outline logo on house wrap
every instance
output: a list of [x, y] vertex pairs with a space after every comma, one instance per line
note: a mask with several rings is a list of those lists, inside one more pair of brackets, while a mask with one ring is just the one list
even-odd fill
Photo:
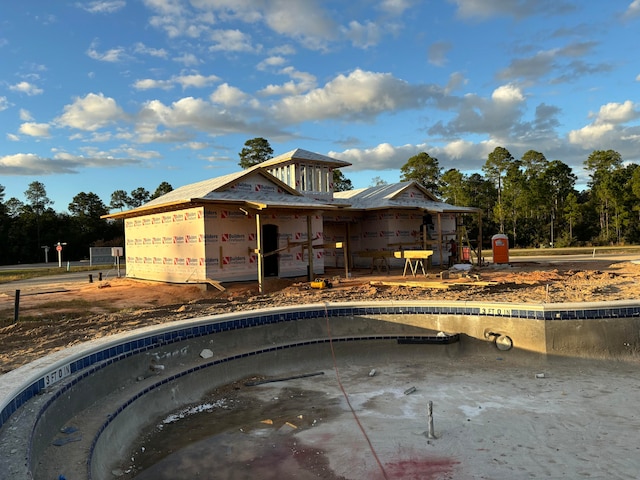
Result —
[[184, 244], [185, 242], [185, 237], [183, 236], [174, 236], [172, 242], [174, 244]]
[[185, 265], [188, 266], [196, 266], [199, 264], [197, 258], [186, 258], [185, 261]]
[[152, 245], [158, 245], [162, 244], [162, 237], [153, 237], [152, 240]]
[[251, 218], [251, 216], [245, 216], [244, 212], [240, 211], [231, 210], [222, 210], [220, 216], [221, 219], [225, 219], [234, 220], [240, 219]]
[[151, 238], [144, 238], [143, 241], [143, 245], [148, 246], [153, 244], [153, 239]]
[[174, 259], [173, 264], [177, 266], [184, 266], [186, 261], [186, 259], [184, 258], [174, 257]]
[[304, 255], [303, 252], [296, 252], [296, 260], [298, 261], [302, 261], [304, 259]]
[[204, 235], [205, 241], [207, 243], [217, 243], [220, 239], [218, 234], [210, 233]]
[[163, 215], [162, 218], [162, 222], [163, 224], [167, 223], [171, 223], [172, 221], [172, 216], [170, 215]]
[[160, 265], [164, 263], [162, 257], [153, 257], [153, 259], [152, 263], [155, 265]]
[[365, 231], [363, 234], [363, 238], [376, 238], [379, 236], [377, 231]]
[[172, 221], [175, 223], [181, 223], [184, 219], [184, 215], [178, 214], [174, 214], [172, 217]]
[[249, 264], [256, 264], [257, 262], [257, 255], [253, 253], [249, 255]]
[[307, 232], [295, 232], [294, 237], [295, 240], [306, 240], [308, 237], [306, 233]]
[[229, 266], [238, 265], [245, 265], [246, 263], [246, 257], [244, 256], [227, 256], [223, 257], [223, 265], [231, 265]]
[[213, 219], [217, 219], [219, 215], [219, 214], [218, 210], [212, 209], [206, 209], [204, 212], [205, 216], [208, 220], [209, 218]]
[[255, 240], [255, 233], [252, 232], [247, 235], [247, 240], [251, 242], [254, 242]]
[[278, 191], [275, 186], [276, 185], [268, 184], [256, 184], [255, 187], [255, 192], [270, 193], [278, 193]]
[[222, 242], [234, 243], [238, 243], [245, 242], [246, 238], [245, 234], [226, 233], [222, 233]]
[[282, 232], [278, 234], [278, 239], [279, 241], [283, 240], [283, 243], [285, 243], [289, 240], [291, 240], [293, 235], [289, 232], [283, 233]]
[[137, 246], [141, 246], [143, 241], [141, 238], [136, 238], [135, 241], [135, 245]]
[[398, 211], [395, 215], [395, 219], [398, 220], [413, 220], [414, 216], [407, 213], [399, 212]]
[[198, 216], [199, 212], [191, 211], [187, 211], [189, 212], [185, 212], [184, 216], [184, 220], [187, 221], [192, 221], [196, 220], [201, 217]]
[[229, 188], [233, 190], [240, 192], [251, 192], [253, 189], [253, 184], [246, 182], [239, 182]]
[[395, 233], [394, 231], [386, 230], [381, 230], [379, 234], [379, 237], [384, 238], [388, 238], [395, 237]]
[[152, 219], [147, 217], [143, 219], [143, 225], [146, 226], [151, 225], [152, 223]]
[[162, 221], [161, 217], [159, 216], [157, 216], [152, 218], [152, 222], [150, 222], [154, 225], [160, 224]]
[[185, 238], [185, 243], [189, 244], [192, 243], [197, 243], [198, 241], [198, 235], [185, 235], [184, 240]]
[[411, 236], [411, 232], [408, 230], [397, 230], [396, 233], [396, 237], [409, 237]]
[[208, 257], [206, 260], [207, 266], [210, 267], [220, 267], [220, 258], [218, 257]]
[[316, 250], [316, 259], [322, 259], [324, 256], [324, 252], [320, 250]]
[[128, 228], [130, 228], [134, 226], [134, 222], [131, 220], [126, 220], [125, 222], [125, 226]]
[[172, 244], [173, 242], [173, 237], [164, 236], [166, 237], [162, 237], [162, 244]]

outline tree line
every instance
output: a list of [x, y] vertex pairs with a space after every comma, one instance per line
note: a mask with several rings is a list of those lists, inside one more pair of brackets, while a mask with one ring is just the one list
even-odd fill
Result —
[[[547, 160], [543, 153], [529, 150], [519, 159], [514, 158], [505, 147], [497, 147], [488, 156], [480, 171], [467, 175], [454, 168], [443, 172], [437, 159], [424, 152], [411, 157], [400, 169], [400, 181], [415, 180], [444, 201], [455, 205], [481, 208], [485, 246], [490, 246], [490, 237], [497, 232], [509, 235], [510, 247], [571, 246], [640, 243], [640, 167], [632, 163], [624, 163], [620, 154], [612, 150], [594, 150], [583, 163], [590, 179], [585, 190], [579, 191], [575, 188], [577, 178], [569, 166], [559, 160]], [[33, 263], [44, 261], [44, 246], [52, 247], [59, 242], [66, 242], [64, 258], [74, 260], [87, 258], [90, 246], [124, 246], [123, 222], [99, 218], [111, 211], [135, 208], [172, 190], [170, 183], [163, 182], [151, 193], [142, 186], [131, 191], [117, 190], [113, 192], [108, 206], [93, 192], [81, 192], [74, 196], [65, 213], [54, 211], [43, 182], [33, 181], [24, 193], [25, 201], [14, 198], [5, 199], [5, 186], [0, 187], [0, 264]], [[271, 158], [273, 152], [266, 139], [256, 138], [247, 141], [239, 155], [241, 168], [248, 168]], [[334, 186], [337, 191], [353, 189], [352, 183], [340, 170], [334, 170]], [[470, 238], [476, 238], [477, 222], [475, 215], [465, 220]], [[387, 182], [376, 176], [372, 184], [379, 185]]]
[[163, 181], [152, 194], [142, 186], [129, 192], [117, 190], [111, 194], [111, 201], [108, 206], [93, 192], [81, 192], [74, 196], [68, 207], [68, 213], [57, 212], [51, 207], [54, 203], [47, 195], [45, 185], [37, 180], [30, 183], [24, 194], [25, 202], [13, 197], [5, 200], [5, 187], [0, 184], [0, 243], [3, 247], [0, 251], [0, 264], [37, 263], [45, 261], [45, 246], [50, 249], [48, 257], [51, 262], [55, 254], [54, 246], [59, 242], [65, 243], [63, 258], [70, 260], [80, 260], [88, 258], [90, 246], [124, 246], [124, 229], [122, 221], [105, 220], [100, 217], [114, 210], [122, 210], [137, 207], [172, 190], [172, 185]]
[[516, 160], [505, 147], [496, 147], [488, 156], [480, 172], [467, 175], [456, 169], [450, 169], [443, 173], [437, 159], [423, 152], [411, 158], [401, 168], [401, 180], [416, 180], [445, 201], [457, 205], [481, 208], [483, 212], [483, 231], [486, 242], [495, 232], [508, 234], [511, 247], [533, 247], [550, 246], [554, 247], [635, 244], [640, 243], [640, 167], [633, 163], [624, 163], [620, 154], [613, 150], [594, 150], [583, 163], [589, 178], [586, 189], [579, 191], [575, 188], [577, 177], [569, 166], [560, 160], [548, 160], [543, 153], [530, 150]]

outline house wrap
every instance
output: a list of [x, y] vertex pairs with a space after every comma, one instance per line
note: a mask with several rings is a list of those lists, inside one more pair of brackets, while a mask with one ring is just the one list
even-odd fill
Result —
[[[137, 208], [104, 216], [124, 220], [126, 277], [177, 283], [201, 283], [211, 280], [222, 282], [261, 280], [265, 277], [294, 277], [323, 275], [327, 267], [350, 268], [366, 268], [371, 266], [372, 256], [404, 249], [433, 249], [432, 265], [441, 265], [446, 260], [446, 242], [459, 236], [460, 219], [467, 214], [480, 214], [477, 208], [455, 206], [439, 201], [416, 181], [404, 182], [334, 193], [333, 172], [336, 168], [348, 167], [350, 163], [301, 149], [296, 149], [243, 171], [180, 187]], [[389, 255], [391, 265], [402, 265], [402, 260]]]

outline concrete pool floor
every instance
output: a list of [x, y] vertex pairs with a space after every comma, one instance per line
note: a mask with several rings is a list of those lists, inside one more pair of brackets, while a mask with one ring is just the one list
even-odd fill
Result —
[[[185, 478], [268, 479], [284, 478], [361, 479], [428, 479], [599, 478], [635, 478], [640, 467], [637, 402], [639, 391], [636, 362], [555, 358], [516, 351], [500, 352], [491, 343], [465, 342], [449, 345], [398, 345], [387, 342], [335, 346], [336, 370], [329, 352], [292, 365], [290, 357], [283, 359], [289, 366], [255, 368], [256, 376], [281, 377], [320, 372], [324, 374], [246, 387], [243, 378], [215, 388], [190, 405], [195, 413], [185, 413], [185, 408], [170, 410], [137, 436], [130, 453], [111, 469], [112, 478], [167, 479]], [[86, 471], [81, 441], [50, 447], [36, 478], [84, 478]], [[105, 398], [104, 411], [92, 410], [73, 419], [68, 426], [84, 426], [88, 416], [99, 422], [118, 400]], [[427, 402], [433, 402], [434, 439], [427, 438]], [[174, 422], [162, 423], [172, 414], [184, 417]]]

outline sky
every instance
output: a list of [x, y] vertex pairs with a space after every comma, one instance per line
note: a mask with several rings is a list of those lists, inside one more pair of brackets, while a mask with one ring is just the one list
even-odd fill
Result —
[[0, 185], [5, 187], [4, 202], [13, 197], [23, 202], [30, 182], [42, 182], [55, 210], [64, 213], [77, 193], [96, 193], [107, 206], [114, 191], [142, 187], [151, 192], [164, 180], [175, 187], [238, 171], [239, 153], [248, 139], [266, 137], [277, 156], [298, 147], [353, 163], [341, 172], [358, 188], [370, 186], [379, 178], [391, 183], [400, 180], [400, 169], [410, 157], [425, 152], [437, 159], [443, 172], [453, 167], [468, 175], [480, 171], [490, 152], [500, 145], [518, 159], [528, 150], [540, 151], [549, 160], [562, 160], [578, 177], [578, 189], [586, 188], [588, 177], [582, 165], [592, 151], [614, 149], [627, 162], [640, 163], [640, 0], [263, 0], [28, 0], [1, 2], [0, 11]]

